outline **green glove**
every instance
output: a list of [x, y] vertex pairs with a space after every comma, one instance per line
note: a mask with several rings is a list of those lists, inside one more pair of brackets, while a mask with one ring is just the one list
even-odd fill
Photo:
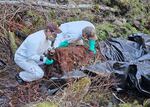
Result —
[[48, 65], [53, 64], [54, 60], [53, 59], [49, 59], [47, 57], [44, 63], [44, 64]]
[[96, 41], [92, 39], [91, 39], [89, 41], [89, 50], [93, 52], [95, 55], [96, 53], [95, 47]]
[[67, 47], [69, 44], [67, 40], [66, 40], [62, 42], [61, 42], [59, 46], [60, 47]]

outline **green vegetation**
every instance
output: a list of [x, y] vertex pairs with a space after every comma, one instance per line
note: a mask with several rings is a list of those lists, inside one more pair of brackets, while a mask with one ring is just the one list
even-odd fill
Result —
[[119, 104], [119, 107], [144, 107], [141, 105], [137, 103], [139, 102], [135, 101], [133, 101], [135, 102], [131, 103]]
[[46, 101], [41, 103], [40, 103], [35, 106], [36, 107], [60, 107], [56, 104], [51, 102]]
[[14, 33], [9, 31], [8, 33], [8, 37], [10, 42], [10, 46], [12, 54], [14, 55], [17, 48], [17, 46], [15, 40], [15, 34]]
[[88, 86], [90, 86], [91, 82], [90, 78], [84, 77], [86, 78], [83, 78], [73, 84], [72, 89], [73, 92], [78, 93], [83, 93], [81, 92], [86, 90], [82, 90]]
[[127, 23], [120, 25], [113, 24], [108, 22], [105, 22], [96, 26], [97, 35], [99, 40], [103, 40], [108, 38], [109, 37], [126, 37], [131, 34], [141, 32], [139, 31], [129, 23]]

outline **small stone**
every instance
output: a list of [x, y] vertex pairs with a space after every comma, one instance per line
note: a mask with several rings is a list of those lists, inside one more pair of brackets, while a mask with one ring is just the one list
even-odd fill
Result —
[[55, 4], [57, 3], [56, 0], [50, 0], [50, 3]]
[[133, 22], [133, 26], [139, 29], [140, 29], [141, 25], [139, 21], [135, 20]]
[[115, 20], [113, 23], [120, 26], [121, 25], [123, 25], [123, 22], [119, 20]]

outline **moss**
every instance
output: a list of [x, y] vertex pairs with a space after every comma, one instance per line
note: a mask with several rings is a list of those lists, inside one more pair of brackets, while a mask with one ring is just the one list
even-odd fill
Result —
[[35, 106], [37, 107], [58, 107], [58, 105], [52, 102], [45, 101], [45, 102], [40, 103]]
[[34, 29], [38, 29], [44, 26], [45, 22], [45, 20], [43, 16], [39, 13], [35, 12], [37, 11], [30, 10], [27, 12], [27, 16], [32, 18], [32, 24]]
[[9, 31], [8, 34], [8, 39], [9, 37], [11, 51], [13, 54], [14, 55], [17, 48], [16, 42], [15, 39], [15, 34], [14, 33]]
[[144, 105], [143, 103], [144, 107], [150, 107], [150, 99], [146, 99], [148, 100], [144, 101]]
[[48, 18], [51, 20], [56, 19], [57, 15], [56, 17], [56, 11], [54, 10], [49, 10], [48, 14]]
[[146, 10], [145, 11], [144, 4], [139, 0], [116, 0], [116, 3], [120, 9], [121, 14], [126, 16], [127, 17], [135, 19], [138, 17], [139, 17], [144, 14], [145, 14]]
[[91, 82], [90, 78], [85, 77], [85, 78], [80, 79], [78, 82], [74, 83], [72, 87], [74, 93], [75, 92], [76, 94], [76, 92], [80, 93], [79, 92], [83, 91], [83, 90], [85, 87], [90, 85], [91, 83]]
[[130, 17], [135, 19], [145, 13], [145, 11], [143, 3], [142, 3], [138, 0], [132, 0], [129, 2], [131, 9], [128, 16], [130, 16]]
[[127, 23], [126, 23], [122, 25], [117, 25], [107, 22], [103, 22], [105, 23], [99, 24], [96, 26], [96, 30], [98, 38], [98, 40], [104, 40], [110, 37], [126, 37], [131, 34], [136, 33], [142, 32], [145, 33], [145, 32], [148, 33], [148, 30], [145, 29], [145, 30], [140, 31], [136, 29], [136, 28], [131, 25], [133, 24]]
[[75, 16], [73, 17], [71, 17], [67, 18], [66, 22], [75, 21], [79, 20], [79, 18]]
[[133, 0], [117, 0], [124, 5], [128, 5], [130, 2], [131, 1]]
[[29, 29], [28, 27], [23, 27], [25, 28], [21, 29], [21, 32], [27, 35], [31, 34], [31, 33], [33, 29]]
[[108, 92], [101, 92], [101, 93], [97, 91], [98, 92], [90, 92], [85, 95], [87, 96], [84, 96], [84, 102], [89, 103], [94, 103], [92, 102], [96, 103], [101, 106], [106, 106], [109, 102], [109, 97], [105, 94], [107, 93], [108, 95]]
[[136, 101], [133, 101], [135, 102], [131, 103], [119, 104], [119, 107], [144, 107], [141, 105]]
[[137, 33], [139, 31], [129, 23], [127, 23], [123, 26], [126, 27], [128, 30], [127, 34]]
[[95, 17], [96, 16], [91, 13], [90, 15], [90, 11], [88, 11], [81, 13], [79, 16], [79, 20], [87, 20], [93, 22]]
[[[80, 102], [80, 100], [81, 102], [84, 96], [85, 96], [89, 89], [89, 87], [91, 83], [91, 82], [90, 78], [86, 77], [83, 78], [77, 81], [72, 84], [69, 84], [69, 87], [65, 88], [65, 89], [60, 102], [60, 105], [64, 107], [63, 105], [66, 105], [68, 101], [69, 101], [72, 106], [73, 107], [78, 107], [78, 106]], [[69, 107], [71, 107], [70, 105]]]
[[116, 36], [117, 34], [120, 38], [120, 35], [122, 37], [126, 37], [131, 34], [135, 33], [139, 33], [141, 31], [139, 31], [129, 23], [125, 23], [122, 27], [121, 25], [116, 32]]
[[95, 11], [98, 12], [99, 12], [100, 8], [100, 5], [98, 4], [97, 3], [94, 7]]
[[146, 22], [146, 19], [144, 18], [142, 19], [141, 20], [141, 25], [144, 26]]
[[150, 34], [150, 30], [147, 30], [145, 27], [143, 30], [143, 33], [148, 34]]
[[114, 33], [116, 26], [110, 23], [106, 22], [103, 23], [96, 26], [96, 29], [98, 40], [103, 40], [109, 37], [111, 33], [111, 35], [116, 35]]
[[116, 8], [117, 6], [120, 11], [119, 14], [120, 12], [121, 16], [125, 16], [127, 17], [137, 19], [135, 18], [139, 17], [147, 12], [148, 14], [149, 8], [148, 9], [149, 5], [146, 5], [141, 2], [141, 0], [101, 0], [102, 3], [112, 7], [115, 7]]

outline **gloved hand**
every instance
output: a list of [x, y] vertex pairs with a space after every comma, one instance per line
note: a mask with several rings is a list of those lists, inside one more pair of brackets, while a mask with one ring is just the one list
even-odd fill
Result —
[[44, 64], [49, 65], [53, 64], [54, 60], [53, 59], [49, 59], [47, 57], [44, 63]]
[[41, 62], [42, 60], [44, 64], [49, 65], [54, 63], [54, 60], [53, 59], [49, 59], [46, 57], [41, 56], [40, 59]]
[[95, 47], [96, 41], [92, 39], [90, 39], [89, 42], [89, 50], [93, 52], [95, 54], [96, 54], [96, 50]]
[[59, 46], [59, 48], [62, 47], [67, 47], [69, 44], [67, 40], [66, 40], [62, 42], [61, 42]]

